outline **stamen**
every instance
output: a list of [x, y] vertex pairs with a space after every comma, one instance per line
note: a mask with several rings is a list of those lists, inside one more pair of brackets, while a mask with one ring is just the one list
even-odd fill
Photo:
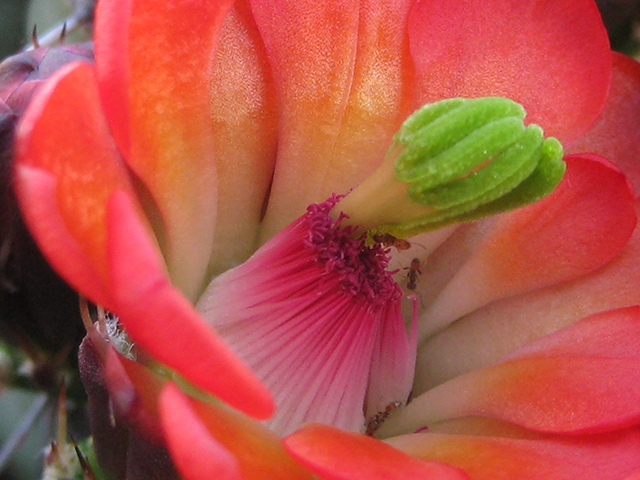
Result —
[[324, 266], [326, 274], [333, 273], [341, 277], [341, 283], [347, 292], [354, 297], [361, 295], [370, 301], [378, 304], [399, 298], [401, 293], [391, 275], [387, 270], [390, 258], [387, 250], [379, 242], [365, 247], [366, 233], [356, 236], [358, 228], [354, 226], [341, 226], [342, 222], [349, 217], [341, 212], [336, 220], [332, 219], [329, 214], [342, 196], [335, 195], [324, 203], [309, 205], [305, 219], [309, 231], [308, 238], [303, 242], [306, 246], [313, 249], [317, 257], [317, 261]]

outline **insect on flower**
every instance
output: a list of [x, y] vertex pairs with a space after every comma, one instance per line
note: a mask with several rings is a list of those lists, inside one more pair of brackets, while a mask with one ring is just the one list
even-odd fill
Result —
[[405, 251], [412, 247], [412, 244], [408, 240], [404, 239], [398, 238], [388, 233], [382, 234], [373, 234], [371, 238], [377, 243], [379, 243], [386, 247], [395, 247], [399, 251]]
[[366, 435], [372, 436], [379, 427], [388, 417], [393, 411], [402, 406], [402, 402], [396, 401], [388, 404], [385, 408], [385, 410], [378, 413], [369, 421], [367, 422], [366, 429]]
[[406, 287], [410, 290], [416, 290], [417, 284], [418, 276], [422, 273], [420, 269], [421, 267], [421, 261], [417, 258], [413, 258], [409, 267], [405, 267], [404, 270], [409, 270], [406, 275], [407, 279]]

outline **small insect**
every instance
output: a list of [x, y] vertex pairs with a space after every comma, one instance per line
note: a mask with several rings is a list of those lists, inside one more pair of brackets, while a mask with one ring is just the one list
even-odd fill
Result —
[[380, 243], [386, 247], [394, 247], [399, 251], [403, 251], [407, 250], [412, 247], [411, 243], [405, 239], [398, 238], [388, 233], [382, 234], [373, 234], [372, 238], [376, 243]]
[[391, 413], [402, 405], [402, 402], [396, 401], [391, 403], [386, 406], [384, 411], [378, 412], [372, 419], [367, 422], [366, 429], [366, 435], [372, 436], [375, 432]]
[[407, 277], [407, 282], [406, 287], [410, 290], [415, 290], [417, 286], [418, 276], [422, 273], [420, 269], [421, 267], [421, 262], [418, 258], [414, 258], [411, 262], [410, 266], [403, 269], [408, 270], [406, 277]]

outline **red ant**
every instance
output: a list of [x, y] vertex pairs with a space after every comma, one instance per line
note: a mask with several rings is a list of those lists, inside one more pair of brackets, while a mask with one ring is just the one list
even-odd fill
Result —
[[408, 240], [402, 239], [396, 237], [388, 233], [382, 234], [373, 234], [371, 238], [377, 243], [379, 243], [386, 247], [395, 247], [399, 251], [404, 251], [409, 249], [412, 245]]
[[409, 290], [416, 290], [417, 284], [418, 276], [422, 273], [420, 269], [421, 267], [421, 261], [417, 258], [413, 258], [410, 265], [411, 266], [403, 268], [410, 271], [407, 272], [407, 285], [406, 285]]

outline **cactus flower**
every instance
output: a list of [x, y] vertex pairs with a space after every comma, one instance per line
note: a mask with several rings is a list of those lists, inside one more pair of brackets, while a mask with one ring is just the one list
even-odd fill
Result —
[[72, 64], [59, 71], [38, 93], [19, 124], [14, 182], [25, 220], [45, 256], [64, 279], [91, 302], [81, 302], [88, 333], [81, 354], [81, 369], [89, 396], [96, 455], [109, 478], [279, 478], [368, 479], [625, 478], [640, 467], [638, 336], [638, 256], [634, 186], [638, 183], [640, 71], [636, 62], [610, 52], [598, 11], [591, 0], [536, 1], [352, 0], [247, 0], [195, 1], [101, 0], [96, 13], [95, 64]]

